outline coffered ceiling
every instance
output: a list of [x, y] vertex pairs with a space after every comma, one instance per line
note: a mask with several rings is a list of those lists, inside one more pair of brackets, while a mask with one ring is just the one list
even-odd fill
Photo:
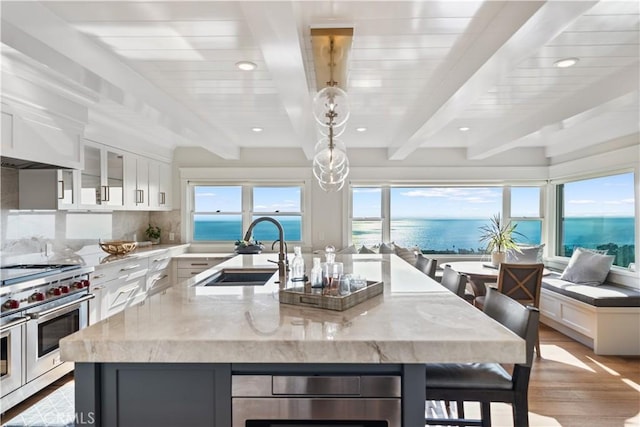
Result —
[[[317, 90], [310, 34], [312, 28], [353, 27], [353, 39], [346, 66], [351, 115], [342, 139], [348, 148], [385, 148], [389, 160], [404, 160], [416, 150], [431, 147], [464, 147], [469, 159], [482, 159], [519, 147], [544, 147], [547, 157], [559, 156], [618, 137], [638, 135], [639, 117], [640, 2], [634, 1], [332, 1], [16, 1], [2, 1], [3, 73], [16, 73], [15, 62], [41, 68], [84, 95], [74, 99], [89, 106], [88, 132], [110, 126], [126, 129], [162, 148], [199, 145], [224, 158], [238, 158], [240, 148], [265, 147], [300, 147], [310, 159], [318, 136], [312, 113], [312, 100]], [[573, 67], [557, 68], [554, 62], [571, 57], [579, 59]], [[244, 72], [235, 66], [240, 61], [252, 61], [258, 68]]]

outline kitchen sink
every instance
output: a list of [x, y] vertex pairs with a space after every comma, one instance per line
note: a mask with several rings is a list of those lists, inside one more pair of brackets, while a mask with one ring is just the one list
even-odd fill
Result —
[[201, 286], [263, 286], [273, 275], [278, 269], [249, 269], [227, 268], [223, 269], [207, 279]]

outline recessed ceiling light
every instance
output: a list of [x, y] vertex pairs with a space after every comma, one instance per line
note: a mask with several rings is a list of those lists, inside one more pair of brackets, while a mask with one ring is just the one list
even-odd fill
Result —
[[355, 131], [360, 132], [364, 132], [368, 129], [365, 127], [359, 127], [355, 129], [357, 130]]
[[468, 127], [459, 127], [459, 131], [464, 132], [466, 132], [470, 130], [470, 128]]
[[259, 133], [257, 132], [262, 132], [263, 130], [263, 128], [259, 127], [253, 127], [251, 130], [254, 132]]
[[578, 58], [563, 58], [565, 59], [561, 59], [554, 62], [554, 66], [560, 68], [565, 68], [570, 67], [576, 64], [579, 60]]
[[248, 61], [241, 61], [235, 64], [240, 70], [249, 71], [254, 70], [258, 67], [255, 63]]

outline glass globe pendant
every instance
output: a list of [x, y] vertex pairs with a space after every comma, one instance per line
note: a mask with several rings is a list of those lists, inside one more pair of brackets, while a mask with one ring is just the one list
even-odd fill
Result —
[[333, 126], [339, 127], [345, 124], [349, 118], [350, 112], [349, 104], [347, 95], [345, 91], [336, 86], [329, 86], [318, 92], [314, 98], [313, 103], [313, 111], [314, 117], [319, 125], [323, 127], [330, 127], [330, 115], [333, 115]]

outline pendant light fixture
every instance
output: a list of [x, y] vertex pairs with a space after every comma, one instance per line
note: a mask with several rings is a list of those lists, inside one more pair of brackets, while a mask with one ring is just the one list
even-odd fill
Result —
[[[319, 90], [313, 101], [313, 113], [320, 132], [323, 136], [316, 145], [313, 161], [313, 173], [323, 191], [338, 191], [343, 188], [349, 173], [349, 162], [344, 143], [336, 138], [344, 132], [350, 114], [348, 98], [346, 92], [340, 87], [335, 79], [337, 72], [342, 71], [343, 79], [339, 80], [342, 84], [346, 79], [346, 53], [350, 44], [353, 30], [349, 28], [340, 29], [312, 29], [311, 33], [316, 67], [316, 81], [324, 81], [327, 86]], [[328, 59], [328, 80], [324, 80], [326, 73], [319, 65]]]

